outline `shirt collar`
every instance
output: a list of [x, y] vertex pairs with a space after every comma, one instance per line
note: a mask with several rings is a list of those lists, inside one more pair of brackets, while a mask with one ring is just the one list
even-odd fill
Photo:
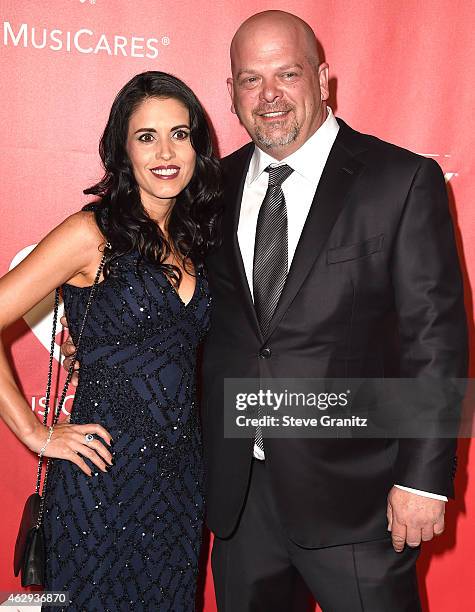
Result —
[[293, 170], [301, 175], [310, 182], [314, 182], [315, 178], [315, 164], [321, 159], [324, 165], [338, 133], [339, 126], [330, 107], [327, 107], [328, 114], [326, 120], [308, 140], [296, 151], [287, 157], [279, 161], [255, 145], [247, 176], [247, 183], [250, 184], [258, 179], [267, 166], [271, 165], [288, 164]]

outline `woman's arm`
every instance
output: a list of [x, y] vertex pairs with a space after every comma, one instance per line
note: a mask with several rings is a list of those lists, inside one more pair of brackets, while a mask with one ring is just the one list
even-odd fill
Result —
[[[80, 212], [71, 216], [44, 238], [32, 252], [15, 268], [0, 279], [0, 415], [17, 437], [34, 452], [38, 452], [46, 441], [48, 431], [36, 417], [17, 386], [5, 352], [1, 336], [2, 330], [21, 317], [57, 287], [66, 282], [84, 286], [92, 283], [102, 256], [100, 248], [105, 241], [94, 222], [92, 213]], [[110, 444], [110, 434], [98, 424], [78, 425], [60, 424], [56, 428], [44, 455], [69, 459], [90, 475], [90, 468], [76, 453], [86, 455], [101, 469], [105, 465], [103, 459], [111, 460], [110, 452], [97, 439], [86, 447], [83, 443], [85, 433], [96, 433]]]

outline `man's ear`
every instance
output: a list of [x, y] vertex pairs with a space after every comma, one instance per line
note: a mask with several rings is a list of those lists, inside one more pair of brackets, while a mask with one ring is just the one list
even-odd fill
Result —
[[318, 75], [321, 94], [321, 99], [326, 101], [329, 97], [329, 66], [326, 62], [319, 64], [318, 71]]
[[231, 111], [232, 113], [236, 114], [236, 112], [234, 104], [234, 85], [233, 80], [230, 76], [227, 80], [227, 86], [228, 90], [231, 100]]

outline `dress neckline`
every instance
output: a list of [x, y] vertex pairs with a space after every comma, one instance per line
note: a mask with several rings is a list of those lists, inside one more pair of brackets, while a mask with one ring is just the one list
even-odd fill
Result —
[[188, 302], [185, 302], [182, 298], [179, 293], [165, 273], [161, 270], [159, 270], [162, 274], [166, 282], [169, 286], [171, 290], [174, 294], [183, 307], [186, 308], [192, 303], [197, 293], [198, 288], [199, 276], [199, 272], [196, 272], [194, 277], [195, 281], [194, 290], [192, 295]]
[[[185, 302], [182, 298], [179, 293], [163, 270], [157, 268], [156, 271], [160, 273], [167, 285], [173, 293], [176, 298], [183, 308], [187, 308], [194, 300], [196, 296], [198, 291], [198, 287], [200, 272], [195, 270], [195, 282], [193, 294], [188, 302]], [[75, 290], [80, 291], [90, 291], [93, 285], [80, 286], [74, 285], [66, 282], [62, 285]], [[98, 288], [106, 284], [110, 277], [108, 276], [107, 278], [103, 279], [98, 283]]]

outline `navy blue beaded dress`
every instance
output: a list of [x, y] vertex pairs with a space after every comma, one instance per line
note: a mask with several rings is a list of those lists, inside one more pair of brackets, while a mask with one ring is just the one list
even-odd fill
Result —
[[[80, 379], [72, 409], [71, 424], [100, 423], [107, 429], [114, 440], [112, 447], [114, 462], [106, 474], [86, 459], [94, 474], [89, 478], [71, 461], [56, 459], [51, 461], [46, 498], [44, 523], [47, 546], [47, 590], [70, 592], [68, 612], [119, 611], [192, 612], [194, 604], [203, 515], [201, 443], [195, 384], [197, 348], [209, 325], [210, 300], [206, 278], [201, 272], [197, 275], [194, 295], [186, 306], [163, 272], [142, 261], [133, 253], [117, 259], [111, 273], [98, 287], [83, 334], [79, 354], [81, 364]], [[72, 339], [77, 337], [90, 289], [63, 285], [63, 296]], [[43, 606], [44, 611], [62, 610]]]

